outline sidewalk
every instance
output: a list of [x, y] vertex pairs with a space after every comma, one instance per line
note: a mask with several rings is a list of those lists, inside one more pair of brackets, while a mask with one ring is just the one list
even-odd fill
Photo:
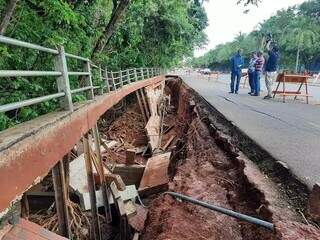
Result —
[[[221, 83], [222, 78], [217, 82], [213, 80], [202, 79], [199, 75], [194, 74], [192, 75], [179, 75], [186, 83], [200, 94], [229, 120], [255, 141], [275, 158], [286, 163], [295, 175], [310, 188], [317, 182], [320, 183], [320, 107], [315, 105], [300, 103], [299, 101], [287, 103], [282, 103], [281, 99], [277, 100], [263, 100], [263, 93], [261, 97], [253, 97], [247, 94], [248, 89], [241, 89], [238, 95], [232, 94], [228, 94], [229, 89], [229, 85], [225, 83]], [[318, 90], [320, 93], [320, 88], [315, 87], [313, 91]]]

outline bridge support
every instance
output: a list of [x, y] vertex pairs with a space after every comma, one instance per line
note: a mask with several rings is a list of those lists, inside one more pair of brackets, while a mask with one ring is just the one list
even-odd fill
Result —
[[[54, 187], [56, 208], [58, 219], [58, 227], [60, 235], [61, 235], [70, 239], [71, 235], [69, 224], [70, 220], [69, 219], [68, 209], [67, 206], [68, 196], [65, 178], [65, 172], [64, 167], [63, 160], [60, 160], [52, 169], [52, 175]], [[64, 160], [69, 162], [69, 159]]]

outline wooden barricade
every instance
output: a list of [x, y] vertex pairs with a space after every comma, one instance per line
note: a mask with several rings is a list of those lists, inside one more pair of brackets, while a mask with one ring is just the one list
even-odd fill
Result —
[[[273, 91], [273, 97], [274, 99], [277, 94], [283, 97], [283, 102], [285, 102], [286, 97], [289, 96], [294, 96], [294, 100], [296, 100], [298, 96], [303, 96], [306, 98], [306, 102], [308, 105], [309, 101], [309, 97], [311, 97], [308, 92], [308, 79], [311, 77], [307, 75], [298, 75], [282, 73], [278, 74], [276, 82], [278, 82], [277, 86], [275, 91]], [[286, 90], [286, 83], [294, 83], [299, 84], [299, 87], [297, 91], [290, 91]], [[305, 87], [305, 92], [303, 93], [301, 92], [303, 84]], [[278, 90], [280, 86], [281, 82], [282, 84], [282, 91]]]

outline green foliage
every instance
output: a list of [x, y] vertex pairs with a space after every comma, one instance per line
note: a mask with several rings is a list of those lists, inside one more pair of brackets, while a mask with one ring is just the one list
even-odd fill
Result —
[[[121, 68], [150, 66], [171, 67], [177, 64], [186, 56], [190, 56], [194, 48], [203, 44], [207, 40], [203, 30], [207, 25], [207, 17], [203, 7], [197, 0], [132, 0], [128, 9], [105, 50], [98, 58], [98, 63], [105, 65], [111, 70], [117, 70]], [[105, 29], [110, 19], [113, 6], [113, 0], [78, 1], [70, 0], [28, 0], [19, 2], [6, 32], [6, 36], [48, 47], [55, 48], [59, 45], [64, 45], [66, 52], [86, 57], [90, 57], [97, 41]], [[37, 97], [58, 92], [54, 77], [38, 77], [36, 78], [2, 78], [0, 82], [0, 105]], [[36, 51], [4, 45], [0, 45], [0, 68], [10, 70], [54, 70], [53, 56]], [[57, 108], [59, 103], [53, 100], [15, 111], [11, 111], [0, 115], [0, 131], [20, 122], [28, 120]], [[76, 60], [68, 59], [68, 70], [73, 71], [82, 71], [82, 64]], [[70, 84], [72, 89], [80, 87], [81, 79], [74, 77], [70, 77]], [[85, 95], [74, 95], [72, 101], [85, 101]], [[100, 85], [97, 72], [93, 72], [93, 81], [95, 85]], [[5, 5], [6, 0], [0, 0], [0, 11]]]
[[302, 70], [311, 67], [311, 64], [314, 63], [319, 55], [320, 45], [320, 24], [319, 14], [320, 4], [319, 0], [313, 0], [296, 7], [294, 7], [279, 11], [273, 16], [259, 25], [258, 29], [248, 34], [241, 34], [231, 42], [218, 46], [201, 57], [193, 59], [190, 64], [196, 67], [211, 67], [212, 69], [229, 70], [229, 60], [236, 50], [240, 48], [244, 49], [245, 58], [248, 62], [250, 52], [255, 51], [261, 48], [262, 37], [269, 33], [272, 33], [274, 39], [278, 45], [281, 53], [281, 67], [284, 69], [294, 70], [298, 59], [301, 60], [298, 69]]

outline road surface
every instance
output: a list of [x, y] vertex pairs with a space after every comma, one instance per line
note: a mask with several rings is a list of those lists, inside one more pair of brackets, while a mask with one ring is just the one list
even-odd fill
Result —
[[[228, 93], [229, 87], [226, 83], [214, 81], [214, 80], [209, 81], [198, 74], [179, 74], [185, 83], [202, 95], [205, 99], [235, 125], [243, 131], [252, 139], [268, 152], [276, 159], [286, 163], [294, 174], [311, 189], [315, 182], [320, 183], [320, 106], [308, 104], [297, 101], [296, 102], [282, 103], [280, 99], [276, 100], [263, 100], [264, 93], [261, 97], [255, 97], [248, 95], [248, 89], [240, 89], [238, 95]], [[320, 87], [314, 87], [313, 92], [320, 91]]]

